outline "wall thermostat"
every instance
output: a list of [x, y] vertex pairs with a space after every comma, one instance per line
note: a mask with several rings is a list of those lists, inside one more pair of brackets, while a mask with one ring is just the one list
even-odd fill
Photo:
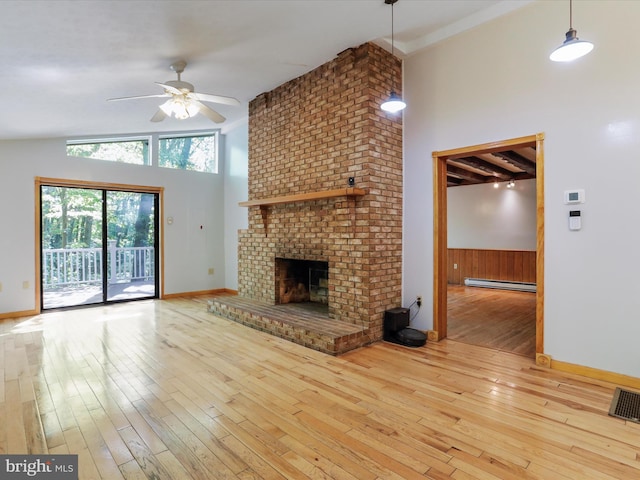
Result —
[[581, 190], [568, 190], [564, 192], [564, 204], [573, 204], [584, 203], [585, 199], [585, 194], [584, 190], [580, 189]]

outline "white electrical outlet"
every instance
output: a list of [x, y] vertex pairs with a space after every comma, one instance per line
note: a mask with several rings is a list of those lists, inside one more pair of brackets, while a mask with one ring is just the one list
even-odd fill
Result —
[[458, 269], [458, 264], [456, 263], [454, 263], [453, 267], [454, 269]]

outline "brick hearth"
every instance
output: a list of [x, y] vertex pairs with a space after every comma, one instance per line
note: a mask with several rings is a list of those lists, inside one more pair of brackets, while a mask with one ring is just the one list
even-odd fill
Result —
[[371, 342], [363, 327], [332, 319], [298, 304], [272, 305], [258, 301], [236, 296], [218, 298], [209, 301], [209, 311], [217, 315], [305, 346], [309, 348], [333, 355], [345, 352]]
[[[261, 324], [253, 326], [278, 334], [288, 325], [293, 334], [286, 337], [316, 349], [312, 341], [297, 339], [297, 335], [312, 337], [320, 332], [333, 338], [333, 343], [320, 350], [336, 354], [382, 338], [383, 311], [401, 305], [402, 212], [402, 116], [383, 113], [378, 105], [401, 84], [401, 62], [382, 48], [370, 43], [341, 52], [334, 60], [255, 99], [249, 105], [249, 201], [347, 188], [349, 177], [355, 177], [355, 187], [364, 190], [365, 196], [344, 196], [248, 207], [249, 228], [239, 232], [238, 298], [232, 306], [228, 298], [222, 299], [215, 313], [249, 324], [250, 312], [243, 315], [238, 313], [244, 308], [240, 299], [256, 302], [261, 310], [276, 303], [275, 282], [276, 273], [275, 258], [283, 258], [329, 262], [328, 320], [335, 332], [327, 331], [318, 318], [318, 328], [307, 325], [298, 329], [296, 312], [287, 321], [268, 309]], [[348, 341], [343, 342], [342, 327], [347, 328]]]

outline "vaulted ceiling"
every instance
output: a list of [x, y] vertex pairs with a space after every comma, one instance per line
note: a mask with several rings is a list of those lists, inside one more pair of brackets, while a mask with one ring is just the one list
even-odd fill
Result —
[[[159, 131], [179, 131], [230, 127], [247, 117], [248, 101], [333, 59], [340, 51], [372, 41], [390, 50], [391, 7], [382, 0], [68, 0], [2, 0], [0, 18], [0, 101], [3, 113], [0, 117], [0, 139], [82, 136]], [[409, 55], [436, 42], [528, 4], [531, 0], [400, 0], [394, 5], [395, 53], [400, 56]], [[176, 78], [169, 66], [181, 58], [188, 63], [181, 80], [194, 84], [198, 92], [234, 97], [240, 100], [241, 106], [215, 105], [227, 121], [217, 125], [200, 115], [187, 120], [166, 119], [160, 123], [149, 123], [160, 102], [156, 97], [122, 102], [106, 102], [108, 98], [160, 94], [163, 90], [153, 82], [165, 82]]]
[[500, 182], [506, 182], [513, 180], [531, 179], [536, 177], [536, 151], [534, 147], [516, 149], [491, 153], [485, 153], [474, 155], [464, 155], [457, 157], [452, 157], [447, 160], [447, 183], [448, 187]]

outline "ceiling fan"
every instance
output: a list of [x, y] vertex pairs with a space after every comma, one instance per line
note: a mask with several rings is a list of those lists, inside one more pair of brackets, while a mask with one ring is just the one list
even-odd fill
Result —
[[225, 117], [202, 102], [207, 102], [237, 106], [241, 103], [236, 98], [195, 92], [192, 84], [181, 80], [181, 75], [187, 65], [185, 61], [181, 60], [170, 65], [170, 69], [177, 73], [177, 80], [173, 80], [162, 83], [154, 82], [164, 88], [164, 93], [160, 94], [113, 98], [107, 101], [115, 101], [157, 97], [170, 99], [160, 105], [158, 110], [151, 119], [152, 122], [159, 122], [172, 115], [178, 119], [186, 119], [194, 116], [200, 113], [216, 123], [221, 123], [225, 121]]

